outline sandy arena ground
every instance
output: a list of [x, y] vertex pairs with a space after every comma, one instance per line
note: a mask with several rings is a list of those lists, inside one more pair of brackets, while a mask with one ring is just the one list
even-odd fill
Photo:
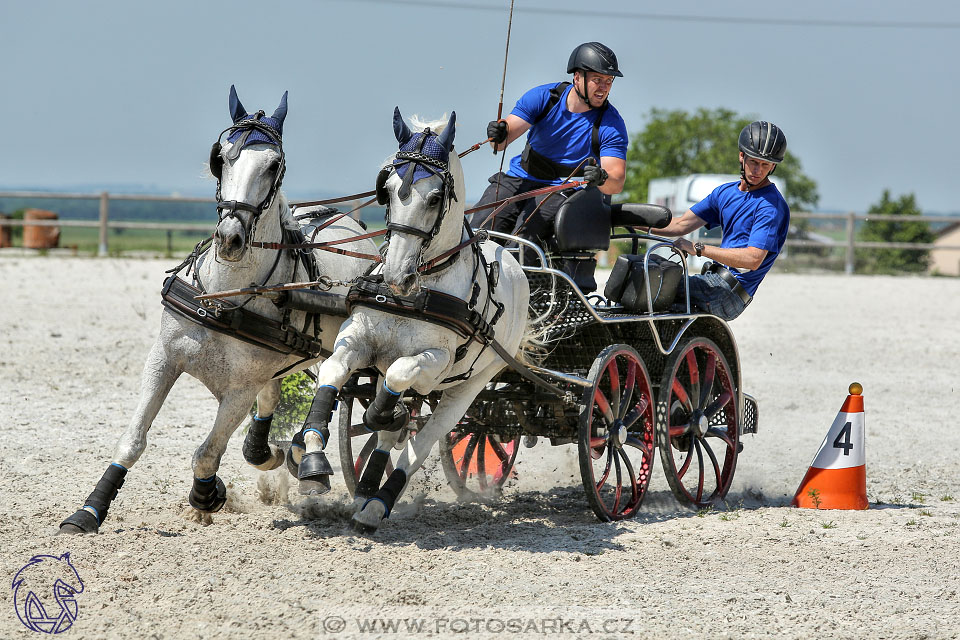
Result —
[[[642, 514], [632, 522], [597, 523], [581, 490], [575, 446], [521, 449], [518, 482], [494, 505], [456, 503], [437, 464], [420, 477], [373, 540], [349, 532], [348, 497], [340, 479], [325, 499], [299, 497], [285, 470], [261, 473], [243, 463], [239, 431], [223, 459], [220, 475], [230, 486], [230, 502], [205, 527], [187, 506], [191, 456], [211, 425], [217, 404], [197, 380], [181, 377], [150, 432], [149, 448], [130, 474], [98, 536], [55, 537], [60, 520], [78, 509], [105, 469], [137, 401], [141, 366], [158, 328], [162, 274], [174, 261], [0, 256], [0, 482], [2, 571], [8, 584], [33, 555], [69, 554], [86, 588], [78, 597], [78, 618], [64, 638], [568, 637], [737, 638], [950, 638], [960, 636], [960, 458], [960, 430], [949, 416], [960, 403], [960, 279], [771, 274], [746, 314], [733, 323], [741, 354], [744, 389], [760, 400], [760, 434], [746, 437], [727, 507], [700, 514], [678, 507], [658, 468]], [[866, 411], [868, 511], [821, 511], [792, 509], [788, 503], [855, 379], [863, 384]], [[7, 587], [0, 610], [0, 638], [31, 637], [15, 616], [14, 591]]]

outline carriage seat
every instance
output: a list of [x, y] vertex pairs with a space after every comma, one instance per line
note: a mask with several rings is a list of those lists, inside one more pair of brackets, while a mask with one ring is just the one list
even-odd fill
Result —
[[663, 228], [672, 220], [670, 209], [658, 205], [626, 203], [610, 205], [605, 201], [604, 194], [595, 187], [587, 187], [571, 195], [560, 207], [554, 221], [554, 236], [551, 250], [560, 260], [562, 270], [568, 274], [585, 294], [596, 290], [597, 284], [594, 276], [596, 267], [595, 252], [609, 250], [611, 229], [618, 226]]

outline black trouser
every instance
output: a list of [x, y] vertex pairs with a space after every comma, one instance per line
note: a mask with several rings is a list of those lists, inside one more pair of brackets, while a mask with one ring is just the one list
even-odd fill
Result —
[[[491, 220], [484, 222], [494, 209], [485, 209], [474, 214], [470, 224], [476, 228], [484, 228], [511, 234], [536, 243], [546, 251], [548, 247], [548, 240], [554, 236], [554, 219], [559, 209], [572, 190], [566, 190], [520, 200], [508, 204]], [[481, 198], [474, 206], [483, 205], [547, 186], [543, 183], [499, 173], [492, 176], [489, 180], [489, 184]]]

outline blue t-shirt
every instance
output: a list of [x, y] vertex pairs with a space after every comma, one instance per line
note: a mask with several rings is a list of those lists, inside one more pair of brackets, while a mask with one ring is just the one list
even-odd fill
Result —
[[[563, 93], [558, 103], [539, 121], [532, 125], [527, 134], [527, 141], [535, 151], [553, 161], [567, 165], [575, 166], [592, 154], [593, 129], [599, 110], [593, 109], [583, 113], [572, 113], [566, 107], [567, 96], [572, 88], [572, 84]], [[628, 139], [625, 123], [615, 108], [608, 104], [599, 127], [600, 155], [626, 159]], [[547, 106], [554, 83], [538, 86], [526, 92], [517, 102], [511, 113], [529, 123], [534, 123]], [[531, 177], [521, 166], [521, 155], [512, 158], [507, 174], [548, 184], [559, 184], [562, 180], [546, 181]]]
[[762, 280], [771, 267], [782, 248], [787, 236], [790, 214], [788, 206], [774, 184], [752, 191], [744, 192], [739, 190], [739, 182], [730, 182], [717, 187], [702, 201], [691, 207], [691, 211], [705, 221], [708, 230], [720, 224], [722, 231], [721, 248], [740, 248], [753, 247], [766, 250], [768, 254], [756, 270], [734, 274], [746, 291], [753, 297]]

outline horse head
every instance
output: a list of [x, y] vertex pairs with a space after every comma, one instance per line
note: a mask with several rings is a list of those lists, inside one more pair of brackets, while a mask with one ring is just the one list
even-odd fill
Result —
[[420, 123], [413, 132], [406, 124], [397, 108], [394, 113], [394, 130], [400, 149], [380, 172], [377, 181], [378, 202], [387, 206], [387, 247], [383, 270], [384, 280], [396, 295], [411, 295], [419, 290], [420, 274], [426, 261], [455, 246], [462, 232], [465, 191], [462, 168], [457, 154], [453, 152], [456, 116], [454, 111], [447, 122]]
[[[285, 169], [285, 157], [281, 140], [283, 124], [287, 111], [287, 92], [283, 94], [279, 106], [269, 118], [262, 110], [250, 115], [245, 109], [238, 98], [235, 87], [231, 85], [229, 100], [230, 115], [234, 123], [223, 131], [211, 150], [209, 166], [211, 173], [218, 179], [217, 202], [219, 220], [215, 234], [217, 256], [222, 260], [236, 262], [242, 258], [255, 232], [260, 216], [276, 202]], [[225, 133], [227, 137], [226, 143], [220, 144]]]

